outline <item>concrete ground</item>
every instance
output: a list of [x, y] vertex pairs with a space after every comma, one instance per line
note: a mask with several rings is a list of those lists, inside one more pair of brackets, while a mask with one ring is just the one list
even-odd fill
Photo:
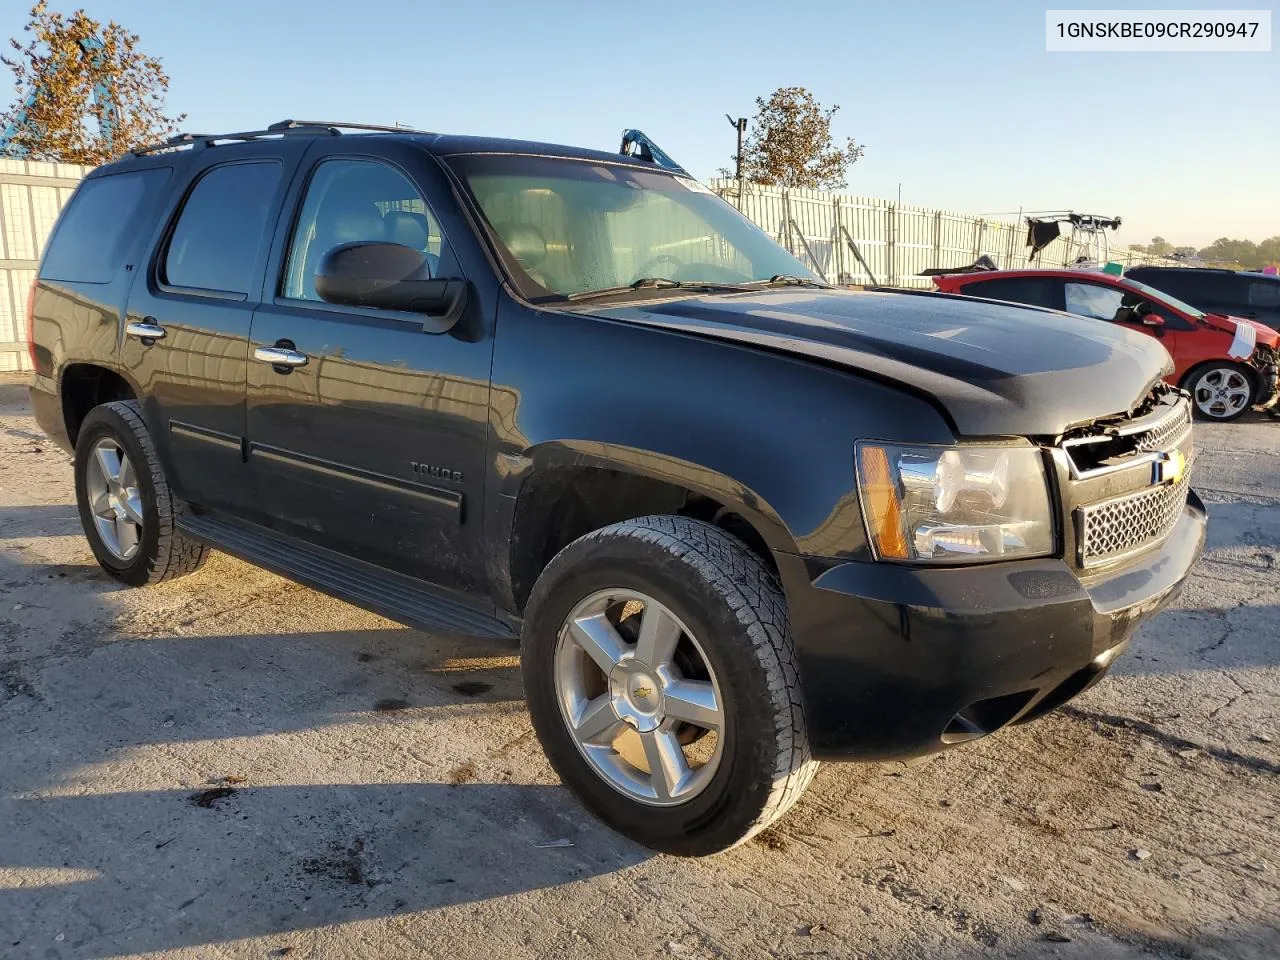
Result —
[[0, 381], [0, 957], [757, 957], [1280, 957], [1280, 423], [1255, 420], [1200, 428], [1196, 484], [1211, 507], [1210, 547], [1177, 606], [1144, 628], [1113, 676], [1065, 710], [917, 766], [826, 766], [790, 816], [745, 847], [701, 862], [652, 855], [602, 828], [556, 783], [529, 729], [512, 647], [412, 631], [220, 555], [191, 577], [142, 592], [120, 588], [94, 565], [74, 512], [71, 465], [36, 429], [19, 381]]

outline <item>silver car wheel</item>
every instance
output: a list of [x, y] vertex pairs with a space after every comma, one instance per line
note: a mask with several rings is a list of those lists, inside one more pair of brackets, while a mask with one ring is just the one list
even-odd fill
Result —
[[102, 438], [91, 449], [89, 462], [86, 466], [85, 479], [90, 509], [99, 538], [112, 556], [121, 561], [129, 561], [136, 555], [141, 542], [143, 527], [143, 508], [135, 469], [122, 447], [111, 438]]
[[1239, 371], [1219, 367], [1207, 372], [1197, 379], [1192, 392], [1197, 407], [1204, 416], [1215, 419], [1230, 417], [1242, 411], [1250, 401], [1253, 390], [1245, 375]]
[[713, 669], [697, 639], [670, 609], [646, 594], [620, 588], [596, 592], [577, 604], [561, 626], [554, 661], [554, 684], [562, 716], [577, 747], [598, 775], [627, 798], [655, 806], [669, 806], [690, 801], [707, 787], [721, 762], [725, 724], [724, 702]]

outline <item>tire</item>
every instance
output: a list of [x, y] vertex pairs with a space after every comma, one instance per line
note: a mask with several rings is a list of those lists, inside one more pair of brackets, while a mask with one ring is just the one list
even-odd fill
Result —
[[[1230, 422], [1237, 419], [1250, 409], [1254, 402], [1256, 390], [1255, 382], [1249, 370], [1242, 365], [1225, 361], [1214, 361], [1195, 368], [1184, 378], [1182, 386], [1191, 393], [1193, 412], [1198, 419], [1214, 422]], [[1247, 390], [1241, 403], [1241, 390]]]
[[[695, 856], [712, 854], [739, 845], [780, 817], [805, 790], [819, 765], [810, 757], [800, 685], [784, 596], [775, 575], [744, 544], [714, 525], [681, 517], [651, 516], [596, 530], [565, 547], [538, 577], [527, 608], [521, 646], [522, 672], [533, 725], [552, 766], [569, 789], [612, 829], [643, 845], [666, 853]], [[599, 607], [625, 642], [628, 628], [637, 641], [651, 609], [673, 619], [681, 630], [669, 666], [655, 669], [662, 709], [654, 714], [662, 725], [650, 735], [678, 741], [682, 752], [712, 741], [703, 731], [668, 716], [688, 707], [676, 695], [691, 682], [714, 689], [720, 724], [708, 764], [675, 781], [698, 786], [684, 799], [662, 789], [650, 763], [646, 785], [620, 785], [600, 768], [627, 767], [621, 745], [628, 736], [644, 742], [644, 715], [620, 727], [619, 739], [582, 747], [571, 729], [573, 672], [562, 664], [593, 664], [576, 642], [569, 615]], [[621, 671], [656, 660], [637, 656], [638, 644], [626, 647], [601, 694], [614, 715], [599, 711], [611, 724], [632, 708], [625, 681], [614, 682]], [[640, 697], [651, 696], [647, 681], [634, 689]], [[643, 605], [617, 597], [644, 596]]]
[[[204, 545], [185, 536], [176, 527], [176, 520], [185, 508], [171, 493], [137, 401], [117, 401], [97, 406], [86, 417], [77, 437], [74, 474], [78, 508], [85, 535], [100, 566], [114, 578], [130, 586], [138, 587], [183, 576], [198, 569], [208, 552]], [[109, 469], [100, 465], [98, 450], [105, 450], [108, 461], [114, 449], [119, 470], [116, 486], [104, 480]], [[114, 532], [104, 533], [95, 505], [104, 513], [112, 510], [119, 521]], [[140, 525], [129, 517], [141, 517]], [[132, 526], [134, 533], [124, 533]]]

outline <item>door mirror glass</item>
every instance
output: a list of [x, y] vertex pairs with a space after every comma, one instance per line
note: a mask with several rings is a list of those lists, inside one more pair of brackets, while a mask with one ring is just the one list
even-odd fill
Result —
[[441, 323], [456, 323], [465, 298], [466, 284], [460, 280], [433, 279], [430, 274], [429, 260], [424, 252], [396, 243], [373, 241], [341, 244], [324, 253], [314, 279], [315, 290], [324, 301], [340, 305], [425, 314], [438, 322], [423, 325], [433, 332], [442, 332]]

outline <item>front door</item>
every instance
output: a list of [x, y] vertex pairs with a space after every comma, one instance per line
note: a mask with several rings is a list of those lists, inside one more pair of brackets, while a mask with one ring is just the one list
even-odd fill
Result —
[[121, 359], [141, 387], [145, 414], [162, 456], [170, 482], [187, 501], [239, 513], [253, 513], [255, 497], [242, 458], [249, 330], [269, 246], [269, 227], [275, 224], [289, 176], [301, 150], [297, 143], [281, 143], [275, 151], [247, 150], [237, 145], [210, 147], [206, 164], [191, 163], [184, 172], [188, 179], [153, 242], [146, 269], [132, 287]]
[[322, 256], [336, 245], [357, 241], [397, 242], [426, 253], [434, 277], [462, 278], [462, 273], [420, 184], [407, 169], [379, 156], [355, 156], [322, 142], [307, 156], [310, 169], [294, 194], [296, 215], [272, 256], [263, 303], [252, 319], [251, 350], [264, 359], [250, 361], [248, 418], [249, 464], [266, 510], [282, 532], [454, 589], [475, 589], [483, 578], [482, 530], [491, 341], [474, 295], [460, 324], [448, 333], [427, 333], [421, 316], [395, 311], [332, 305], [319, 299], [313, 279]]

